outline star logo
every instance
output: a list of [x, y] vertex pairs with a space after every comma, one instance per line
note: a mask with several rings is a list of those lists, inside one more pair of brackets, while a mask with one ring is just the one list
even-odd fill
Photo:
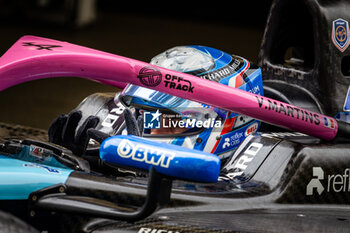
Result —
[[158, 109], [155, 113], [151, 113], [151, 114], [153, 117], [151, 121], [152, 122], [157, 119], [161, 116], [161, 114]]

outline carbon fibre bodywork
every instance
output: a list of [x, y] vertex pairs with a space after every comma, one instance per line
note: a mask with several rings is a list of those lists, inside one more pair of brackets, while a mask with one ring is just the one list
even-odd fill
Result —
[[[276, 138], [277, 134], [263, 136], [253, 136], [246, 144], [239, 148], [241, 152], [236, 154], [235, 162], [239, 161], [245, 150], [255, 143], [262, 143], [269, 149], [259, 151], [246, 169], [240, 180], [228, 181], [224, 179], [215, 184], [198, 184], [179, 181], [174, 181], [170, 204], [148, 218], [132, 224], [123, 222], [99, 221], [89, 223], [89, 230], [97, 232], [153, 232], [205, 232], [344, 232], [350, 227], [349, 218], [349, 178], [346, 174], [349, 162], [349, 144], [321, 145], [318, 140], [307, 136], [293, 135], [286, 139]], [[317, 176], [312, 169], [316, 167], [321, 168], [324, 174], [323, 178]], [[141, 180], [136, 178], [128, 184], [137, 185], [145, 182]], [[319, 178], [321, 186], [314, 185], [312, 181]], [[103, 227], [96, 228], [101, 222], [105, 223]], [[323, 191], [318, 190], [318, 187], [324, 187]], [[311, 186], [312, 194], [308, 192]], [[278, 136], [287, 135], [282, 133]]]
[[[217, 184], [204, 184], [181, 181], [173, 181], [171, 199], [159, 204], [162, 208], [144, 219], [135, 222], [105, 219], [92, 211], [75, 211], [76, 206], [71, 205], [71, 210], [57, 208], [65, 204], [63, 196], [69, 197], [80, 203], [79, 208], [84, 208], [84, 202], [99, 204], [112, 208], [118, 207], [131, 212], [145, 202], [148, 177], [108, 177], [74, 170], [65, 183], [44, 189], [31, 194], [28, 200], [1, 201], [3, 210], [21, 217], [39, 229], [51, 232], [241, 232], [321, 232], [345, 232], [350, 227], [349, 218], [350, 214], [349, 201], [349, 144], [325, 144], [318, 139], [297, 133], [281, 132], [250, 136], [239, 148], [232, 159], [224, 165], [224, 173]], [[54, 200], [55, 206], [46, 205], [52, 196], [60, 197]], [[240, 176], [229, 176], [239, 172]], [[242, 164], [246, 166], [242, 173]], [[257, 150], [260, 144], [265, 145]]]

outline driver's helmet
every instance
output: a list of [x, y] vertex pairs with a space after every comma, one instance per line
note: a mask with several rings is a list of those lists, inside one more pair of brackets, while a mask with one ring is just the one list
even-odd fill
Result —
[[[134, 107], [139, 114], [143, 116], [143, 136], [156, 140], [216, 154], [221, 158], [226, 158], [231, 155], [233, 150], [249, 135], [257, 131], [260, 125], [259, 121], [246, 116], [241, 115], [203, 104], [167, 94], [147, 88], [129, 84], [123, 91], [119, 98], [124, 105]], [[217, 49], [203, 46], [179, 46], [170, 49], [154, 57], [150, 63], [154, 65], [193, 75], [230, 86], [261, 95], [263, 94], [261, 70], [242, 57], [228, 54]], [[170, 80], [164, 84], [171, 88], [182, 88], [178, 85], [187, 85], [177, 80]]]

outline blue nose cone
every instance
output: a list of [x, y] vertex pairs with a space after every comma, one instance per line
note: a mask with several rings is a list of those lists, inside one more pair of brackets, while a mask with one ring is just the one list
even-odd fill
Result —
[[216, 155], [179, 146], [165, 143], [158, 142], [130, 135], [120, 135], [108, 138], [102, 143], [100, 149], [100, 156], [103, 161], [113, 164], [146, 170], [149, 170], [152, 166], [160, 173], [174, 178], [197, 182], [210, 183], [217, 182], [220, 171], [220, 160]]

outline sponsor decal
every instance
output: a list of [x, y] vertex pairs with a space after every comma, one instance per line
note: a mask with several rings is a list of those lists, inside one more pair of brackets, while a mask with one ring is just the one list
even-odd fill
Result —
[[313, 177], [310, 181], [306, 187], [306, 194], [307, 196], [316, 195], [320, 195], [325, 192], [333, 192], [337, 193], [344, 192], [350, 192], [350, 168], [346, 168], [343, 173], [334, 174], [330, 174], [327, 176], [325, 176], [324, 171], [321, 167], [313, 167]]
[[125, 108], [119, 101], [109, 112], [105, 119], [102, 121], [101, 125], [102, 127], [113, 128], [115, 127], [118, 120], [122, 114]]
[[60, 171], [54, 168], [47, 166], [39, 164], [23, 164], [24, 167], [34, 167], [41, 168], [45, 170], [50, 173], [55, 173], [59, 174], [60, 172]]
[[149, 66], [145, 66], [147, 67], [143, 67], [139, 72], [139, 73], [137, 77], [143, 85], [151, 87], [153, 87], [157, 86], [161, 83], [162, 79], [162, 74], [157, 68]]
[[170, 89], [175, 89], [184, 91], [188, 92], [193, 93], [194, 86], [192, 86], [192, 83], [188, 80], [185, 79], [185, 78], [173, 75], [167, 74], [166, 73], [164, 82], [166, 87]]
[[204, 120], [198, 120], [189, 115], [184, 118], [180, 115], [176, 114], [163, 114], [159, 112], [159, 110], [155, 111], [157, 112], [143, 112], [144, 127], [145, 129], [168, 128], [184, 128], [188, 129], [195, 128], [219, 128], [222, 126], [222, 122], [213, 118], [209, 118]]
[[122, 158], [129, 159], [139, 162], [144, 162], [151, 165], [158, 166], [165, 168], [169, 168], [170, 163], [173, 158], [175, 157], [175, 152], [165, 151], [158, 148], [136, 144], [135, 144], [128, 140], [127, 139], [123, 139], [120, 143], [117, 150], [117, 154]]
[[332, 40], [335, 46], [342, 52], [346, 50], [349, 45], [349, 25], [347, 21], [343, 19], [339, 18], [339, 19], [333, 21], [332, 26]]
[[223, 149], [228, 149], [237, 146], [241, 143], [241, 139], [243, 138], [243, 132], [236, 132], [231, 135], [229, 135], [223, 139], [223, 143], [221, 147]]
[[[269, 111], [274, 111], [277, 113], [307, 122], [317, 125], [321, 124], [320, 117], [317, 113], [313, 113], [299, 108], [290, 106], [290, 105], [279, 102], [274, 101], [269, 99], [265, 99], [264, 97], [255, 96], [257, 100], [259, 108], [263, 108]], [[333, 122], [333, 119], [329, 118], [325, 118], [331, 122]], [[327, 127], [329, 126], [324, 125]]]
[[350, 91], [350, 86], [349, 86], [346, 97], [344, 104], [343, 109], [345, 112], [350, 112], [350, 97], [349, 99]]
[[259, 126], [259, 124], [257, 123], [255, 123], [253, 124], [246, 129], [245, 134], [246, 137], [251, 134], [256, 132]]
[[254, 133], [258, 130], [259, 126], [259, 122], [254, 122], [251, 118], [244, 116], [240, 116], [236, 119], [235, 124], [235, 130], [230, 132], [224, 132], [223, 130], [220, 136], [221, 138], [218, 144], [212, 152], [212, 153], [216, 154], [220, 154], [231, 150], [239, 146], [247, 136]]
[[233, 59], [232, 62], [225, 66], [216, 70], [207, 73], [199, 76], [201, 78], [218, 82], [222, 79], [236, 73], [239, 69], [241, 69], [245, 63], [241, 59], [241, 61], [237, 59]]
[[[159, 69], [150, 66], [146, 66], [141, 69], [137, 77], [143, 85], [150, 87], [154, 87], [159, 85], [161, 83], [162, 79], [162, 74]], [[182, 77], [174, 75], [169, 74], [165, 74], [164, 86], [167, 88], [171, 89], [175, 89], [191, 93], [193, 93], [194, 87], [190, 81]]]
[[57, 45], [53, 45], [39, 44], [35, 44], [32, 42], [23, 42], [22, 45], [23, 46], [36, 47], [36, 50], [48, 50], [52, 51], [53, 47], [54, 48], [62, 47], [63, 46]]
[[343, 121], [349, 123], [350, 123], [350, 112], [338, 112], [334, 118], [339, 121]]
[[229, 166], [229, 172], [225, 174], [224, 180], [227, 179], [231, 180], [238, 177], [243, 177], [245, 172], [249, 165], [251, 163], [258, 153], [263, 146], [263, 144], [255, 142], [252, 142], [247, 148], [238, 158], [234, 160], [233, 164]]
[[31, 155], [39, 159], [40, 160], [44, 158], [44, 156], [45, 150], [43, 148], [32, 145], [30, 145], [29, 151], [30, 155]]
[[258, 83], [256, 86], [252, 87], [253, 88], [247, 91], [254, 94], [259, 94], [260, 92], [260, 88]]
[[145, 228], [143, 227], [139, 229], [138, 233], [180, 233], [179, 231], [175, 231], [169, 230], [170, 231], [163, 229], [149, 228]]
[[350, 123], [350, 97], [349, 99], [350, 93], [350, 87], [349, 85], [347, 92], [343, 107], [343, 112], [338, 112], [335, 116], [334, 118], [337, 120], [346, 122]]

